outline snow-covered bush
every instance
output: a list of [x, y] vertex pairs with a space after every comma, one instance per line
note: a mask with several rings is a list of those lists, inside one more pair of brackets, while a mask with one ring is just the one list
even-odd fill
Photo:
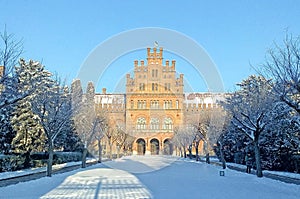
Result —
[[20, 156], [12, 155], [1, 155], [0, 158], [0, 172], [10, 171], [14, 171], [17, 170], [22, 169], [25, 161], [25, 158]]
[[[56, 151], [58, 152], [54, 152], [53, 160], [53, 164], [59, 164], [69, 162], [81, 161], [81, 157], [82, 157], [80, 152], [68, 152]], [[44, 153], [35, 153], [31, 154], [31, 159], [32, 159], [35, 166], [39, 166], [38, 165], [42, 166], [46, 163], [49, 156], [47, 155], [49, 154], [42, 152]]]
[[82, 155], [80, 152], [56, 152], [55, 151], [54, 156], [53, 164], [59, 164], [69, 162], [81, 161]]

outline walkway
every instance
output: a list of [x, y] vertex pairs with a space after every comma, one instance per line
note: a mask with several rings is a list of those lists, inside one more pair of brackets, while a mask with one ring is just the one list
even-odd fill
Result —
[[151, 198], [174, 199], [178, 198], [203, 199], [242, 199], [253, 198], [276, 199], [284, 198], [295, 199], [300, 198], [300, 186], [291, 184], [284, 183], [266, 178], [261, 178], [232, 170], [225, 170], [225, 176], [219, 176], [220, 167], [197, 162], [197, 163], [172, 157], [154, 156], [132, 156], [113, 161], [107, 162], [101, 165], [92, 166], [86, 169], [82, 169], [62, 174], [57, 174], [50, 178], [42, 178], [40, 179], [0, 188], [0, 194], [1, 198], [26, 198], [30, 199], [39, 198], [45, 199], [52, 198], [58, 198], [62, 199], [73, 198], [94, 199], [99, 198], [103, 199], [110, 198], [116, 199], [120, 198]]

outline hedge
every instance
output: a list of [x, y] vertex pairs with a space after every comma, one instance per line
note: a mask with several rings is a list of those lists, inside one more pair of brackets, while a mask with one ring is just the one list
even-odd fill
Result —
[[[25, 159], [24, 155], [20, 154], [8, 155], [4, 155], [0, 154], [0, 172], [13, 171], [24, 169], [24, 165]], [[54, 152], [53, 163], [53, 165], [57, 164], [61, 164], [63, 163], [81, 161], [82, 154], [79, 152]], [[46, 165], [48, 158], [49, 157], [47, 153], [33, 153], [30, 155], [31, 161], [31, 166], [34, 167], [41, 167]]]

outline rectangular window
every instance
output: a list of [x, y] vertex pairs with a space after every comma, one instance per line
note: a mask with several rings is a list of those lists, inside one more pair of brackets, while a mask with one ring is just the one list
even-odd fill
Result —
[[179, 102], [180, 101], [176, 100], [176, 109], [179, 109]]
[[154, 91], [154, 83], [152, 83], [152, 91]]
[[132, 110], [134, 107], [134, 102], [135, 101], [131, 100], [131, 106], [130, 104]]
[[144, 83], [140, 83], [139, 88], [140, 91], [144, 91], [145, 89], [145, 84]]

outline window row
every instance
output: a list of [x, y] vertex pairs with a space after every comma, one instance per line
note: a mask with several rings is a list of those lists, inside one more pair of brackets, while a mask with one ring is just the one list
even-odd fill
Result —
[[[158, 91], [158, 83], [152, 83], [152, 91]], [[140, 83], [139, 86], [139, 91], [145, 91], [145, 83]], [[165, 83], [165, 91], [170, 91], [171, 89], [171, 84], [169, 83]]]
[[152, 69], [152, 77], [158, 77], [158, 69]]
[[[173, 128], [173, 122], [171, 118], [168, 117], [163, 120], [162, 129], [165, 130], [172, 130]], [[139, 130], [146, 130], [146, 119], [143, 117], [141, 117], [137, 119], [136, 125], [136, 129]], [[158, 118], [151, 118], [150, 121], [150, 130], [159, 130], [160, 128], [160, 122]]]
[[138, 100], [137, 104], [138, 106], [137, 105], [138, 109], [146, 109], [146, 100]]
[[[146, 109], [147, 107], [147, 101], [145, 100], [138, 100], [137, 103], [137, 109]], [[159, 109], [160, 107], [160, 105], [159, 100], [150, 100], [150, 109]], [[172, 100], [163, 100], [163, 109], [172, 109], [173, 107]], [[130, 108], [133, 109], [134, 109], [134, 102], [132, 99], [130, 103]], [[175, 108], [178, 109], [179, 109], [179, 102], [180, 101], [176, 100]]]

